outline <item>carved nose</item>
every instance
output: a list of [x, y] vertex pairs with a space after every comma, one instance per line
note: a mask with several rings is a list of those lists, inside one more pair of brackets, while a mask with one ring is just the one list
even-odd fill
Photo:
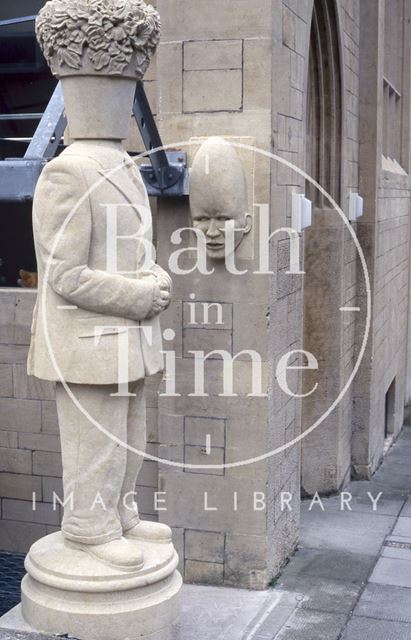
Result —
[[210, 237], [216, 237], [220, 234], [220, 230], [218, 224], [216, 220], [212, 219], [210, 222], [210, 224], [206, 235]]

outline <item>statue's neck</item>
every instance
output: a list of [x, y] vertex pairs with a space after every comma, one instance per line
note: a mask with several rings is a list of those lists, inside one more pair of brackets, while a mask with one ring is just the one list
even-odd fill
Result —
[[97, 147], [101, 147], [105, 149], [109, 149], [115, 151], [119, 151], [124, 152], [123, 140], [95, 139], [75, 139], [72, 144], [80, 143], [83, 146], [89, 146], [94, 148]]

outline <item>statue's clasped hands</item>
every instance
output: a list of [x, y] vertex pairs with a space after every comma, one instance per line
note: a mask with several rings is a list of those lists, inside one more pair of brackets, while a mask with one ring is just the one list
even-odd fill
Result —
[[152, 307], [147, 317], [151, 318], [165, 310], [169, 306], [171, 299], [172, 285], [172, 281], [167, 272], [157, 265], [155, 265], [151, 270], [155, 277], [156, 281], [154, 287], [154, 293]]

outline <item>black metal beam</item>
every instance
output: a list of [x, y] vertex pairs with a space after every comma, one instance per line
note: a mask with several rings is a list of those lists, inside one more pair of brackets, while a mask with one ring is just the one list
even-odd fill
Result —
[[147, 154], [151, 162], [152, 167], [152, 171], [147, 173], [151, 180], [153, 187], [162, 192], [179, 183], [183, 180], [186, 168], [185, 164], [178, 162], [169, 162], [168, 156], [163, 147], [162, 141], [146, 95], [143, 82], [137, 82], [133, 112], [142, 138], [147, 151], [152, 153]]
[[20, 158], [16, 159], [9, 159], [0, 162], [0, 202], [26, 202], [32, 200], [37, 182], [46, 163], [44, 160], [27, 160]]
[[[24, 158], [10, 158], [0, 163], [0, 201], [20, 201], [29, 199], [33, 196], [36, 182], [48, 160], [54, 157], [66, 127], [67, 121], [64, 112], [64, 101], [60, 82], [58, 83], [26, 152]], [[152, 165], [139, 165], [149, 196], [160, 196], [177, 197], [188, 195], [189, 185], [189, 174], [187, 166], [187, 154], [184, 152], [164, 150], [161, 138], [146, 95], [143, 82], [139, 80], [136, 89], [133, 112], [150, 161]], [[27, 16], [20, 18], [0, 21], [0, 27], [34, 21], [37, 16]], [[26, 118], [35, 114], [18, 114], [17, 117]], [[13, 118], [12, 114], [6, 114], [3, 119]]]

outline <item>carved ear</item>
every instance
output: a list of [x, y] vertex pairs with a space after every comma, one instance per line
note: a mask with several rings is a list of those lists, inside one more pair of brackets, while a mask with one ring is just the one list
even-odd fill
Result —
[[245, 216], [246, 223], [245, 226], [244, 230], [244, 234], [248, 234], [251, 231], [253, 222], [253, 216], [249, 213], [248, 212]]

